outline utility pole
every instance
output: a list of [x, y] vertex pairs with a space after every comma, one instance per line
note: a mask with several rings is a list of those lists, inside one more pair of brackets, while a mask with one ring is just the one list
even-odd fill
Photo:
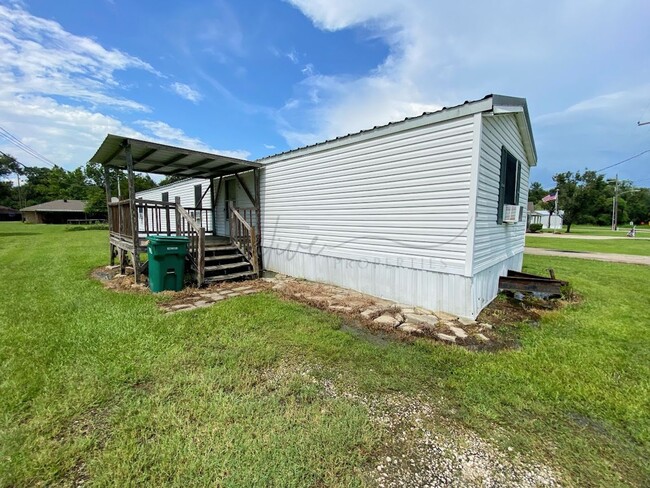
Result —
[[20, 179], [20, 175], [17, 170], [16, 173], [17, 182], [18, 196], [18, 202], [19, 206], [18, 209], [24, 208], [23, 207], [23, 202], [21, 188]]
[[637, 124], [639, 126], [649, 125], [650, 123], [650, 121], [642, 122], [639, 121]]
[[617, 228], [617, 224], [618, 204], [618, 174], [616, 174], [615, 185], [615, 191], [613, 199], [612, 214], [612, 225], [611, 230], [616, 232]]

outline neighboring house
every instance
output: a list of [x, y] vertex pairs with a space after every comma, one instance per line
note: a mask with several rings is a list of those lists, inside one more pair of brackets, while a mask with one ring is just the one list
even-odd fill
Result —
[[15, 209], [8, 207], [4, 206], [0, 206], [0, 221], [21, 221], [21, 212]]
[[56, 200], [36, 205], [31, 206], [21, 209], [24, 222], [31, 223], [61, 224], [66, 223], [70, 220], [81, 220], [86, 219], [85, 206], [87, 202], [79, 200]]
[[552, 213], [546, 210], [536, 210], [531, 213], [530, 220], [530, 224], [542, 224], [542, 228], [545, 229], [561, 230], [563, 225], [563, 216], [564, 212], [561, 210], [557, 213]]
[[[523, 258], [529, 173], [537, 160], [526, 100], [492, 94], [485, 98], [258, 160], [262, 163], [260, 189], [262, 265], [264, 269], [311, 280], [338, 285], [404, 303], [474, 318], [498, 293], [498, 278], [510, 269], [520, 270]], [[224, 176], [217, 188], [212, 218], [202, 217], [204, 227], [218, 235], [228, 235], [227, 202], [232, 201], [237, 208], [253, 208], [248, 192], [231, 176]], [[136, 198], [172, 202], [179, 196], [183, 206], [196, 207], [211, 180], [194, 178], [136, 194]], [[247, 186], [254, 185], [252, 170], [238, 175]], [[141, 167], [160, 168], [162, 163], [141, 161]], [[186, 175], [197, 168], [188, 163]], [[125, 167], [118, 161], [114, 167]]]

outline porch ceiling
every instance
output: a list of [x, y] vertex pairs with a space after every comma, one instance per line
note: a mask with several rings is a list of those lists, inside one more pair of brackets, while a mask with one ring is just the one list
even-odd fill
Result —
[[115, 135], [109, 134], [90, 161], [110, 167], [121, 169], [126, 169], [125, 146], [130, 145], [135, 171], [169, 176], [174, 175], [186, 177], [209, 178], [229, 175], [261, 167], [261, 164], [222, 155], [198, 151]]

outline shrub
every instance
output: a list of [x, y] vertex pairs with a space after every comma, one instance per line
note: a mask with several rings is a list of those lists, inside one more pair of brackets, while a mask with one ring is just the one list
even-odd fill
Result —
[[528, 230], [532, 233], [536, 233], [541, 231], [543, 227], [543, 224], [539, 223], [532, 223], [534, 224], [530, 224]]

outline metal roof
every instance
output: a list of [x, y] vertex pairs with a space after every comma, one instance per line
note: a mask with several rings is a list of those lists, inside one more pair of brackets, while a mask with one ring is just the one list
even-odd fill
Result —
[[55, 200], [53, 201], [47, 202], [31, 206], [21, 209], [21, 211], [56, 212], [71, 212], [84, 213], [86, 202], [81, 200]]
[[497, 107], [520, 107], [524, 121], [524, 142], [529, 155], [531, 165], [536, 165], [537, 155], [532, 133], [532, 129], [526, 99], [493, 94], [489, 94], [480, 99], [467, 101], [461, 104], [449, 107], [444, 107], [439, 110], [431, 112], [424, 112], [420, 115], [409, 117], [382, 125], [337, 137], [313, 144], [304, 146], [267, 156], [257, 160], [267, 162], [267, 160], [281, 160], [286, 156], [296, 153], [311, 152], [325, 148], [321, 146], [330, 146], [346, 143], [361, 136], [375, 137], [374, 133], [383, 131], [392, 129], [399, 130], [400, 126], [407, 125], [412, 122], [434, 123], [446, 119], [467, 115], [473, 113], [493, 110]]
[[109, 133], [90, 161], [114, 168], [126, 169], [126, 162], [124, 149], [126, 145], [130, 145], [135, 171], [169, 176], [174, 175], [179, 176], [201, 178], [209, 178], [229, 175], [261, 167], [261, 164], [227, 156], [199, 151], [130, 138]]

